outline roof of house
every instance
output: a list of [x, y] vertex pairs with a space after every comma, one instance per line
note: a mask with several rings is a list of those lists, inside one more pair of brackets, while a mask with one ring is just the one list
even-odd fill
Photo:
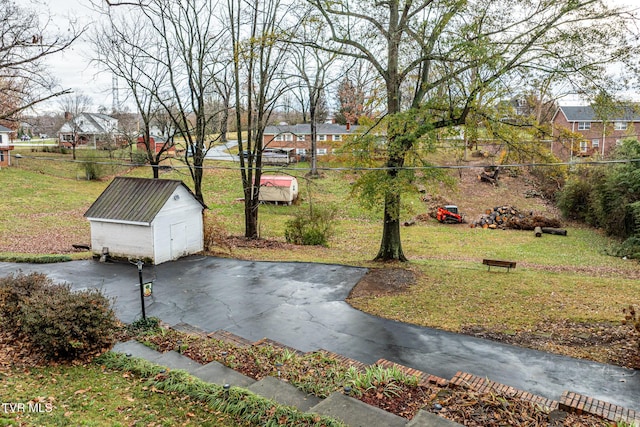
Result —
[[103, 219], [126, 222], [151, 223], [170, 197], [178, 187], [182, 186], [193, 196], [189, 188], [181, 181], [177, 180], [155, 179], [124, 177], [116, 177], [83, 215], [88, 218]]
[[74, 126], [71, 122], [75, 123], [75, 130], [77, 133], [90, 134], [104, 134], [112, 132], [114, 128], [109, 128], [108, 124], [114, 121], [117, 123], [116, 119], [104, 114], [96, 113], [80, 113], [70, 121], [66, 122], [61, 128], [59, 132], [62, 133], [74, 132]]
[[[590, 106], [560, 106], [558, 111], [562, 111], [569, 122], [597, 122], [602, 121], [602, 117], [597, 117], [595, 110]], [[618, 111], [613, 111], [610, 117], [607, 118], [608, 121], [619, 121], [636, 122], [640, 121], [640, 113], [637, 109], [627, 105], [626, 107], [618, 109]]]
[[[275, 135], [289, 133], [296, 135], [307, 135], [311, 134], [311, 125], [307, 123], [305, 124], [288, 125], [266, 126], [264, 133], [266, 135]], [[351, 125], [348, 131], [346, 125], [327, 123], [318, 123], [316, 126], [316, 133], [320, 135], [352, 134], [359, 126]]]
[[261, 175], [260, 184], [262, 186], [288, 187], [290, 187], [292, 183], [297, 181], [296, 177], [286, 176]]
[[6, 133], [7, 132], [13, 132], [13, 130], [4, 126], [0, 125], [0, 132]]

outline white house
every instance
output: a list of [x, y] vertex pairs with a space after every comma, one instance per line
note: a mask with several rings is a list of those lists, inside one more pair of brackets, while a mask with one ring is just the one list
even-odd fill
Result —
[[174, 180], [116, 177], [86, 212], [84, 216], [89, 220], [91, 229], [91, 244], [93, 255], [101, 255], [107, 251], [111, 257], [138, 259], [155, 264], [177, 259], [184, 256], [202, 251], [204, 247], [203, 210], [207, 207], [199, 202], [183, 181]]
[[11, 163], [10, 152], [14, 147], [10, 144], [11, 140], [10, 135], [14, 131], [4, 126], [0, 125], [0, 167], [5, 166], [9, 166]]
[[115, 140], [119, 137], [118, 124], [118, 120], [105, 114], [93, 113], [81, 113], [74, 117], [68, 113], [64, 113], [67, 120], [57, 133], [61, 144], [66, 145], [72, 144], [75, 138], [78, 145], [91, 145], [95, 147], [102, 143], [111, 140]]

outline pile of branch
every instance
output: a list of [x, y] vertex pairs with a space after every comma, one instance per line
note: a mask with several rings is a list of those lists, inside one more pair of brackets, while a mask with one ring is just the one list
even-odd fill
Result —
[[521, 230], [535, 230], [536, 227], [547, 228], [557, 228], [561, 227], [561, 223], [558, 219], [552, 218], [548, 218], [541, 216], [537, 215], [535, 216], [531, 216], [518, 219], [514, 219], [507, 222], [506, 228]]
[[487, 182], [493, 185], [497, 185], [498, 177], [500, 172], [500, 168], [492, 166], [490, 167], [486, 167], [478, 176], [478, 180], [482, 182]]
[[[430, 195], [426, 194], [423, 196], [421, 196], [421, 200], [426, 204], [426, 210], [429, 217], [435, 219], [437, 218], [437, 212], [438, 208], [447, 205], [451, 204], [446, 199], [441, 196], [437, 195]], [[423, 222], [424, 218], [417, 218], [419, 220]]]

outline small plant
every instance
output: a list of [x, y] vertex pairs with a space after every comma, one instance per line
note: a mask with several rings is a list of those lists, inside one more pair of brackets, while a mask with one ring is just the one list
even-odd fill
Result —
[[347, 383], [356, 394], [360, 395], [370, 390], [380, 390], [386, 397], [397, 396], [402, 390], [401, 385], [412, 386], [417, 386], [418, 382], [417, 377], [409, 375], [396, 367], [386, 368], [379, 365], [375, 365], [366, 368], [365, 372], [359, 372], [355, 367], [350, 367], [345, 376]]
[[300, 245], [315, 245], [328, 246], [328, 241], [331, 236], [333, 229], [333, 225], [336, 214], [336, 208], [310, 208], [308, 212], [304, 211], [300, 211], [295, 214], [294, 218], [286, 222], [285, 227], [285, 238], [288, 243], [292, 243]]
[[85, 173], [86, 178], [88, 181], [95, 180], [99, 180], [103, 175], [104, 164], [101, 161], [101, 157], [93, 150], [87, 150], [87, 152], [81, 160], [81, 166]]
[[629, 305], [628, 307], [623, 309], [623, 313], [625, 316], [621, 323], [624, 325], [629, 325], [632, 334], [636, 335], [637, 343], [640, 351], [640, 315], [635, 309], [634, 305]]
[[160, 319], [156, 317], [148, 317], [146, 318], [141, 318], [136, 320], [127, 326], [127, 330], [132, 334], [147, 335], [152, 335], [160, 332], [162, 329], [160, 326]]

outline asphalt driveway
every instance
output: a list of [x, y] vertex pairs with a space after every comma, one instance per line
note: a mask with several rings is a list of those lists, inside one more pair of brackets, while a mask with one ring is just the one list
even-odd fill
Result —
[[[153, 296], [146, 298], [146, 315], [158, 317], [170, 324], [185, 322], [208, 331], [223, 329], [253, 341], [266, 337], [303, 351], [326, 349], [369, 364], [383, 358], [446, 378], [451, 378], [459, 370], [556, 400], [567, 390], [640, 411], [640, 376], [639, 371], [531, 350], [481, 339], [393, 321], [366, 314], [354, 309], [344, 302], [351, 289], [365, 273], [367, 269], [323, 264], [259, 262], [196, 256], [156, 266], [145, 266], [143, 272], [144, 282], [153, 280]], [[130, 322], [141, 316], [141, 308], [137, 267], [123, 263], [100, 263], [96, 261], [75, 261], [64, 263], [43, 265], [0, 263], [0, 276], [21, 271], [25, 273], [36, 271], [45, 273], [55, 281], [70, 283], [74, 289], [96, 287], [115, 300], [115, 310], [121, 321]]]

